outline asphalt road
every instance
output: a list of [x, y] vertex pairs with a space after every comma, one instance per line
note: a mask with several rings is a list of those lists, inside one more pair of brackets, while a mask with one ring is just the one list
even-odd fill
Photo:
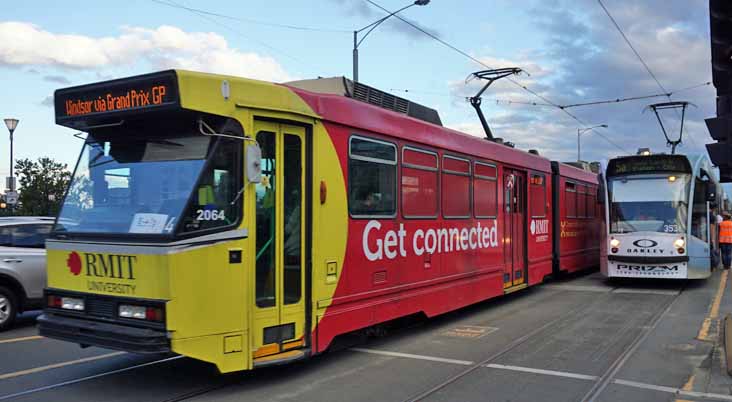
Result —
[[25, 314], [15, 329], [0, 334], [0, 401], [216, 401], [539, 401], [732, 401], [732, 379], [727, 375], [719, 321], [725, 314], [732, 313], [731, 278], [719, 271], [706, 281], [606, 281], [597, 273], [581, 275], [546, 284], [423, 322], [402, 323], [382, 337], [344, 339], [339, 349], [304, 362], [248, 372], [220, 375], [212, 365], [177, 356], [141, 356], [94, 348], [82, 349], [75, 345], [38, 337], [34, 325], [35, 314]]

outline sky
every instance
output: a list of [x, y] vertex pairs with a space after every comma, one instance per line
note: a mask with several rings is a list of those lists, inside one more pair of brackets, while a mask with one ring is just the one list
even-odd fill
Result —
[[[711, 79], [708, 0], [523, 0], [433, 0], [426, 6], [412, 6], [398, 15], [432, 35], [427, 35], [393, 16], [370, 33], [359, 46], [359, 81], [437, 109], [445, 126], [483, 137], [478, 117], [466, 98], [475, 95], [484, 83], [468, 79], [471, 73], [488, 68], [519, 67], [527, 73], [494, 83], [483, 95], [483, 109], [495, 136], [515, 143], [519, 149], [535, 149], [552, 160], [577, 160], [577, 129], [605, 124], [609, 127], [585, 131], [581, 137], [582, 160], [594, 161], [632, 153], [642, 146], [657, 152], [670, 152], [654, 113], [645, 109], [649, 104], [669, 101], [667, 97], [562, 109], [554, 106], [671, 93], [671, 101], [689, 101], [680, 153], [703, 153], [705, 144], [712, 142], [703, 120], [715, 115], [715, 91]], [[172, 68], [228, 74], [277, 82], [329, 76], [352, 76], [353, 32], [387, 15], [373, 2], [392, 12], [411, 3], [407, 0], [357, 0], [263, 1], [241, 0], [132, 0], [113, 2], [77, 0], [72, 3], [49, 1], [11, 2], [0, 21], [0, 118], [13, 117], [21, 120], [13, 138], [15, 159], [50, 157], [73, 168], [82, 145], [74, 131], [54, 124], [52, 98], [55, 89]], [[661, 115], [671, 138], [678, 138], [680, 117], [672, 110]], [[7, 176], [9, 167], [9, 141], [0, 139], [0, 176]], [[639, 59], [603, 9], [603, 4], [648, 68]]]

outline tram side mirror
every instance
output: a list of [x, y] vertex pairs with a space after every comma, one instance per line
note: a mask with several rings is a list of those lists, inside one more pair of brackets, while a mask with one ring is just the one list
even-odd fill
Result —
[[262, 176], [262, 169], [261, 162], [262, 157], [261, 149], [258, 144], [247, 146], [246, 157], [246, 172], [248, 181], [252, 183], [260, 183]]
[[711, 202], [715, 202], [716, 200], [716, 189], [714, 185], [710, 182], [706, 182], [705, 185], [706, 201]]

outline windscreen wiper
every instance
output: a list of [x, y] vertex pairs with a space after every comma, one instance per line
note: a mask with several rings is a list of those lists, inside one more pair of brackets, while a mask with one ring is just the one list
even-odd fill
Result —
[[147, 139], [146, 142], [149, 142], [162, 145], [180, 146], [184, 146], [184, 145], [173, 141], [161, 139], [160, 140], [154, 139]]

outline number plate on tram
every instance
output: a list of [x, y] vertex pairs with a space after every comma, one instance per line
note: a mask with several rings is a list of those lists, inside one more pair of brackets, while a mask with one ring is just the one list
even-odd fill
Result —
[[687, 262], [678, 262], [658, 264], [632, 263], [608, 261], [608, 276], [613, 277], [632, 277], [655, 278], [663, 278], [682, 279], [687, 278]]

